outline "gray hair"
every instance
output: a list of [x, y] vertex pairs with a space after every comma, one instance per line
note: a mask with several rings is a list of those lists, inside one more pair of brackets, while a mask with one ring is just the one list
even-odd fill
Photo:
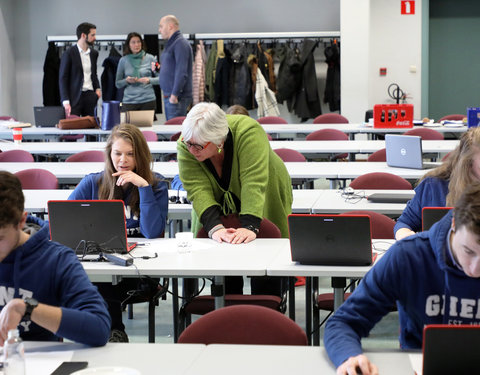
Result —
[[225, 112], [216, 104], [203, 102], [196, 105], [190, 110], [185, 119], [182, 126], [182, 135], [184, 140], [187, 141], [194, 137], [197, 142], [204, 143], [211, 142], [216, 145], [222, 144], [226, 139], [229, 130], [228, 123]]

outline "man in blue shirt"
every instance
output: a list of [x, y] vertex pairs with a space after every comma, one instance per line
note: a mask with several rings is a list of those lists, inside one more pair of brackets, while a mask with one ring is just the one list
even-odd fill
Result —
[[192, 49], [190, 45], [180, 32], [178, 19], [172, 15], [168, 15], [161, 18], [159, 25], [159, 32], [166, 41], [165, 48], [160, 57], [161, 66], [159, 76], [160, 84], [164, 97], [164, 103], [166, 119], [168, 120], [172, 118], [186, 115], [188, 106], [192, 103], [192, 68], [193, 56]]

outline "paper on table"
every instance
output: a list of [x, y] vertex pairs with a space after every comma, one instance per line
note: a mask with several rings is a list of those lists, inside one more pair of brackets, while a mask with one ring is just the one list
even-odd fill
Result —
[[59, 351], [45, 352], [47, 351], [29, 352], [28, 351], [25, 353], [26, 363], [26, 375], [50, 375], [62, 362], [67, 361], [71, 361], [74, 353], [73, 351]]
[[416, 375], [422, 375], [423, 365], [423, 357], [421, 353], [410, 353], [409, 356], [410, 362], [414, 371]]

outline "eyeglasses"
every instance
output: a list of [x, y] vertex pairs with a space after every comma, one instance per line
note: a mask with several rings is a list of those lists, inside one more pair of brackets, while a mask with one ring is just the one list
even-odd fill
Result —
[[189, 149], [193, 147], [196, 151], [201, 151], [207, 147], [212, 142], [208, 142], [203, 146], [199, 144], [192, 143], [188, 141], [182, 141], [186, 146]]

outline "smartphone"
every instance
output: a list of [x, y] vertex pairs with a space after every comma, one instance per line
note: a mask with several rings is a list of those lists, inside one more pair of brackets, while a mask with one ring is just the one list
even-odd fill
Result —
[[74, 361], [70, 361], [68, 362], [64, 362], [50, 375], [68, 375], [85, 368], [88, 366], [88, 362], [84, 361], [85, 362], [81, 361], [76, 362]]

